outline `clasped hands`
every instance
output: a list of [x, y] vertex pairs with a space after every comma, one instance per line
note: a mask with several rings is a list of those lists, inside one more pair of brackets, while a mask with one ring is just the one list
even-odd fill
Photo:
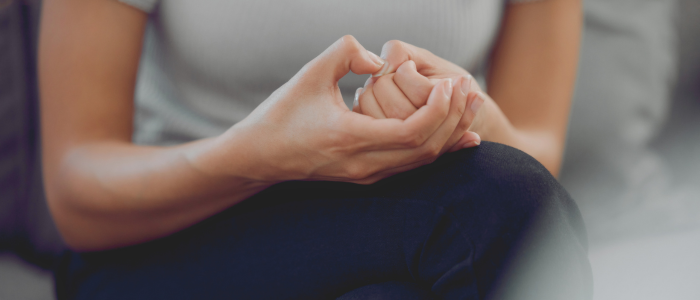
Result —
[[[382, 51], [383, 59], [368, 51], [352, 36], [345, 36], [337, 41], [316, 58], [308, 63], [291, 79], [272, 94], [245, 119], [217, 138], [215, 154], [202, 161], [200, 167], [210, 172], [248, 178], [256, 181], [272, 183], [289, 180], [330, 180], [369, 184], [392, 175], [430, 163], [444, 153], [478, 145], [480, 141], [479, 135], [469, 130], [484, 99], [479, 96], [479, 87], [467, 72], [421, 48], [397, 41], [387, 42]], [[350, 71], [359, 74], [374, 74], [362, 88], [358, 89], [353, 109], [349, 110], [344, 103], [337, 82]]]

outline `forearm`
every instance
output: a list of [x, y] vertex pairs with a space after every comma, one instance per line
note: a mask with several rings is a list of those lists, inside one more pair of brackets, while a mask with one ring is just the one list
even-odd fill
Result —
[[[171, 234], [194, 224], [239, 202], [269, 186], [272, 182], [263, 182], [235, 174], [221, 174], [202, 168], [198, 161], [207, 159], [216, 143], [216, 139], [206, 139], [175, 147], [146, 147], [117, 142], [95, 142], [69, 148], [61, 157], [57, 166], [47, 170], [47, 194], [52, 213], [67, 243], [76, 250], [99, 250], [135, 244]], [[239, 166], [229, 165], [227, 169], [236, 170]], [[233, 158], [226, 163], [236, 162]], [[235, 157], [236, 153], [229, 153]]]
[[582, 23], [581, 0], [551, 0], [509, 5], [504, 16], [502, 30], [491, 57], [491, 63], [487, 78], [488, 86], [488, 95], [496, 101], [490, 107], [497, 107], [487, 114], [496, 122], [487, 122], [493, 125], [506, 124], [500, 131], [494, 129], [493, 139], [523, 150], [540, 161], [552, 174], [557, 175], [563, 155], [570, 106], [575, 80]]
[[558, 176], [559, 171], [563, 157], [564, 147], [564, 137], [558, 136], [559, 135], [556, 131], [545, 128], [539, 129], [513, 125], [496, 103], [488, 98], [483, 104], [472, 126], [481, 136], [483, 140], [501, 143], [518, 149], [532, 156], [545, 166], [555, 177]]

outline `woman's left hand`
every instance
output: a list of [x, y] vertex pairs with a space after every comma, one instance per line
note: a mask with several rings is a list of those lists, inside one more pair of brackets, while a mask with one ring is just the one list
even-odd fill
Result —
[[[353, 111], [379, 119], [392, 118], [404, 120], [410, 116], [427, 103], [428, 96], [436, 83], [442, 79], [430, 79], [418, 73], [415, 62], [408, 60], [398, 67], [395, 73], [391, 73], [380, 76], [373, 76], [368, 79], [364, 87], [357, 90], [353, 107]], [[479, 145], [481, 140], [478, 134], [468, 131], [483, 101], [477, 94], [471, 92], [473, 78], [469, 76], [460, 76], [452, 79], [453, 87], [462, 91], [467, 98], [467, 105], [459, 125], [455, 129], [447, 143], [442, 147], [441, 154]]]
[[[476, 114], [470, 122], [468, 129], [454, 134], [462, 136], [449, 151], [455, 151], [463, 148], [466, 144], [476, 140], [493, 140], [494, 131], [505, 131], [512, 130], [512, 126], [493, 99], [484, 92], [468, 71], [446, 60], [435, 55], [429, 51], [397, 40], [393, 40], [386, 43], [382, 50], [381, 56], [386, 62], [385, 66], [373, 77], [381, 77], [393, 73], [395, 77], [407, 72], [402, 70], [414, 69], [418, 74], [426, 77], [431, 81], [447, 78], [457, 78], [461, 77], [468, 78], [471, 84], [468, 102], [475, 105], [474, 110]], [[407, 89], [398, 84], [408, 96]], [[387, 117], [401, 117], [387, 115]]]
[[[560, 1], [530, 1], [526, 4], [508, 5], [504, 12], [500, 32], [492, 50], [489, 63], [488, 95], [482, 92], [477, 94], [484, 102], [469, 130], [476, 132], [485, 140], [501, 143], [520, 149], [538, 160], [554, 175], [558, 174], [564, 154], [569, 111], [574, 88], [583, 20], [581, 0]], [[381, 56], [389, 63], [377, 75], [393, 73], [403, 62], [411, 60], [415, 62], [419, 73], [429, 78], [453, 78], [469, 74], [464, 69], [425, 50], [399, 41], [390, 41], [384, 45]], [[475, 82], [472, 91], [480, 91]], [[494, 102], [490, 95], [499, 102]]]

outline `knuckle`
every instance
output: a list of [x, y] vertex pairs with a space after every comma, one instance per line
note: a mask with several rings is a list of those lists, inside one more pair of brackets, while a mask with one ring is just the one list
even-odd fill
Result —
[[399, 49], [403, 48], [403, 42], [399, 40], [389, 40], [391, 41], [387, 41], [385, 44], [386, 47], [389, 47], [393, 49]]
[[412, 69], [408, 67], [406, 63], [402, 63], [397, 69], [396, 72], [391, 75], [393, 75], [393, 79], [396, 84], [400, 84], [402, 82], [409, 83], [414, 85], [417, 83], [415, 79], [416, 75], [420, 75], [419, 74], [415, 74]]
[[399, 137], [402, 144], [407, 147], [414, 148], [419, 146], [423, 143], [420, 139], [420, 134], [415, 131], [415, 130], [410, 129], [406, 129], [399, 132]]
[[372, 92], [366, 92], [360, 95], [358, 99], [358, 103], [359, 109], [363, 111], [372, 110], [379, 106], [378, 102], [377, 101], [373, 96]]
[[384, 90], [389, 84], [394, 84], [393, 80], [394, 74], [386, 74], [388, 75], [381, 76], [378, 78], [374, 84], [374, 89]]
[[469, 104], [465, 101], [458, 101], [461, 103], [457, 103], [456, 112], [461, 116], [463, 116], [465, 113], [467, 109], [467, 104]]
[[370, 98], [363, 94], [359, 96], [358, 101], [358, 105], [361, 111], [362, 110], [367, 110], [369, 106], [368, 106], [371, 100], [372, 101]]
[[449, 102], [446, 103], [442, 103], [438, 108], [438, 115], [441, 120], [443, 120], [449, 116], [451, 108]]
[[350, 54], [355, 53], [359, 53], [361, 49], [361, 47], [359, 43], [354, 36], [350, 35], [345, 35], [338, 40], [340, 47], [341, 47]]
[[440, 153], [442, 149], [442, 146], [435, 143], [429, 143], [425, 145], [425, 157], [426, 159], [433, 158], [437, 157]]
[[463, 115], [458, 124], [457, 129], [459, 129], [461, 131], [467, 130], [471, 125], [472, 121], [465, 115]]
[[357, 43], [357, 41], [353, 35], [348, 34], [343, 36], [339, 39], [342, 42], [340, 43], [352, 45]]
[[396, 40], [390, 40], [385, 43], [382, 49], [383, 50], [382, 52], [387, 54], [397, 52], [401, 52], [404, 48], [404, 44], [402, 41]]
[[363, 93], [359, 94], [357, 98], [357, 103], [360, 108], [360, 110], [363, 106], [364, 103], [365, 105], [368, 100], [368, 98], [364, 90]]
[[404, 64], [400, 65], [395, 72], [396, 73], [392, 73], [392, 78], [395, 84], [399, 85], [403, 82], [408, 82], [410, 81], [410, 77], [407, 73], [406, 68], [404, 68]]

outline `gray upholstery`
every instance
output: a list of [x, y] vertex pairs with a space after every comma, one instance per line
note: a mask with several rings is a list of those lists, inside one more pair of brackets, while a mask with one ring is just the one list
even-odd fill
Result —
[[[562, 182], [579, 204], [587, 224], [592, 240], [611, 239], [626, 235], [651, 233], [690, 225], [698, 219], [696, 201], [691, 201], [697, 194], [689, 186], [679, 186], [666, 158], [659, 154], [655, 146], [659, 143], [656, 138], [666, 122], [672, 102], [673, 88], [677, 77], [677, 59], [676, 0], [589, 0], [585, 2], [586, 23], [577, 88], [573, 104], [566, 156], [561, 175]], [[678, 141], [684, 146], [688, 141]]]

